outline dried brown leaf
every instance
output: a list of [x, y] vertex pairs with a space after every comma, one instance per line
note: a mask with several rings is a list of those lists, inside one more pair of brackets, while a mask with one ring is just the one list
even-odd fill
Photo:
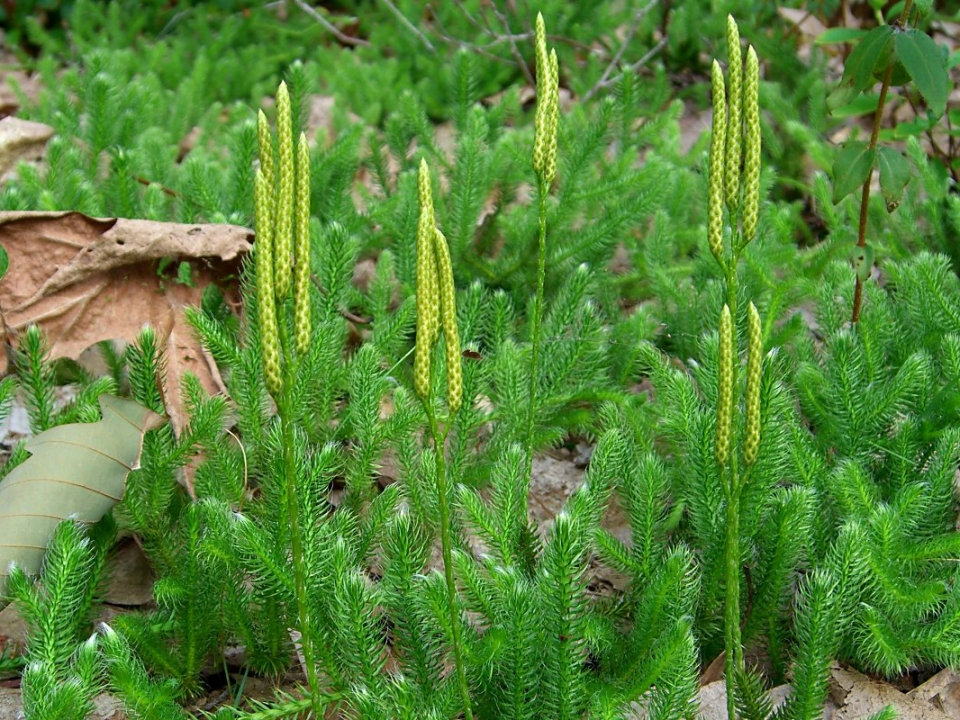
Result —
[[[48, 338], [51, 358], [76, 358], [88, 347], [102, 340], [120, 339], [132, 343], [144, 325], [152, 325], [165, 345], [167, 368], [164, 389], [166, 409], [178, 433], [186, 421], [179, 380], [186, 371], [194, 373], [207, 391], [214, 394], [225, 389], [216, 367], [194, 337], [182, 314], [185, 307], [199, 304], [206, 286], [216, 284], [230, 304], [240, 306], [236, 280], [242, 255], [252, 247], [253, 233], [245, 228], [229, 225], [190, 225], [137, 220], [92, 218], [76, 212], [0, 212], [0, 242], [10, 257], [9, 271], [0, 283], [0, 312], [8, 345], [16, 347], [19, 334], [31, 324], [37, 324]], [[172, 268], [184, 260], [192, 263], [191, 287], [157, 272], [161, 259], [173, 259]], [[6, 368], [6, 359], [0, 358], [0, 373]]]
[[18, 162], [28, 160], [36, 160], [42, 157], [48, 141], [54, 134], [54, 128], [44, 124], [25, 120], [14, 117], [4, 117], [0, 122], [0, 176], [4, 175], [7, 171], [13, 168]]
[[839, 706], [833, 717], [837, 720], [858, 720], [865, 718], [889, 705], [893, 706], [901, 720], [947, 720], [955, 716], [945, 712], [943, 705], [939, 705], [912, 693], [904, 694], [887, 682], [868, 677], [851, 668], [835, 665], [831, 672], [831, 699]]

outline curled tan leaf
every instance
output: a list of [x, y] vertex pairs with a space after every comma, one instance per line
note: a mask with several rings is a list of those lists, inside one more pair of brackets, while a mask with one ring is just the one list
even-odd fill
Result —
[[[133, 341], [144, 325], [152, 325], [165, 345], [167, 368], [164, 395], [175, 430], [179, 432], [186, 422], [179, 380], [184, 372], [193, 372], [207, 391], [213, 394], [225, 389], [215, 366], [182, 318], [185, 306], [200, 304], [205, 289], [212, 284], [220, 288], [229, 304], [239, 307], [238, 277], [241, 257], [252, 247], [253, 231], [234, 225], [182, 224], [112, 218], [98, 219], [74, 212], [0, 212], [0, 242], [10, 257], [10, 269], [0, 283], [0, 312], [8, 345], [15, 347], [20, 332], [32, 323], [40, 326], [49, 341], [51, 358], [77, 358], [84, 349], [102, 340]], [[190, 262], [190, 284], [176, 281], [176, 269], [181, 262]], [[158, 272], [163, 261], [172, 271]], [[6, 366], [0, 358], [0, 373]]]

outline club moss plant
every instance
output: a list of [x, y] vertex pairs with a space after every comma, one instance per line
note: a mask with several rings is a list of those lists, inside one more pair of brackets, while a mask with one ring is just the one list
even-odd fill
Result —
[[[761, 372], [762, 340], [760, 317], [752, 302], [748, 309], [748, 366], [746, 390], [746, 418], [740, 456], [731, 450], [735, 408], [734, 389], [738, 387], [736, 353], [738, 335], [734, 319], [738, 305], [738, 264], [745, 247], [756, 238], [759, 202], [760, 132], [758, 103], [759, 63], [753, 47], [748, 47], [745, 70], [741, 65], [740, 35], [736, 22], [729, 15], [727, 33], [728, 56], [730, 64], [726, 86], [717, 60], [712, 65], [713, 116], [709, 166], [708, 217], [708, 244], [725, 277], [726, 297], [719, 324], [717, 409], [715, 455], [722, 482], [726, 512], [725, 582], [725, 672], [727, 684], [727, 707], [730, 720], [736, 720], [735, 681], [744, 672], [740, 625], [740, 503], [743, 487], [756, 460], [760, 439], [759, 399]], [[724, 206], [728, 210], [728, 223], [724, 223]]]
[[532, 470], [535, 420], [537, 411], [537, 385], [540, 362], [542, 323], [547, 252], [547, 199], [556, 176], [557, 158], [557, 137], [559, 117], [559, 75], [557, 55], [554, 50], [547, 52], [546, 33], [543, 15], [538, 13], [536, 21], [535, 39], [537, 92], [537, 101], [534, 128], [533, 167], [537, 177], [538, 212], [538, 252], [536, 292], [531, 320], [531, 334], [532, 352], [530, 374], [529, 413], [527, 444], [530, 450], [530, 465]]
[[[304, 523], [297, 499], [298, 485], [296, 479], [299, 470], [295, 456], [294, 437], [296, 431], [292, 392], [300, 358], [308, 351], [311, 332], [311, 317], [309, 291], [310, 256], [309, 159], [306, 136], [301, 133], [295, 159], [290, 95], [282, 82], [277, 94], [277, 114], [276, 147], [263, 112], [258, 117], [258, 135], [261, 163], [255, 182], [255, 220], [258, 242], [255, 251], [256, 281], [262, 356], [266, 385], [277, 406], [286, 481], [284, 485], [301, 648], [305, 673], [316, 713], [320, 713], [320, 687], [317, 672], [317, 650], [311, 626], [303, 545], [305, 541]], [[289, 301], [292, 283], [294, 287], [292, 309]], [[292, 314], [292, 322], [287, 320], [286, 314]]]
[[[455, 666], [465, 717], [472, 720], [473, 716], [465, 671], [452, 556], [451, 517], [448, 484], [448, 473], [444, 455], [447, 432], [462, 403], [463, 387], [459, 335], [457, 326], [454, 278], [446, 239], [436, 226], [432, 197], [430, 174], [425, 161], [421, 161], [418, 177], [419, 219], [417, 237], [417, 340], [415, 352], [415, 388], [427, 414], [436, 465], [437, 494], [440, 513], [440, 536]], [[435, 411], [431, 370], [436, 340], [441, 330], [444, 336], [447, 386], [447, 416], [441, 427]]]

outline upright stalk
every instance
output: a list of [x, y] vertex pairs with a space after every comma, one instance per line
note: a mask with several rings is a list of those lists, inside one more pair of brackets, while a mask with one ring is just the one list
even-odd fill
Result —
[[440, 535], [445, 579], [447, 591], [447, 601], [456, 672], [466, 720], [473, 720], [473, 716], [467, 680], [463, 661], [459, 614], [457, 610], [455, 581], [453, 571], [450, 513], [448, 498], [447, 469], [444, 452], [447, 430], [441, 431], [432, 407], [426, 406], [427, 414], [434, 445], [434, 451], [440, 519]]
[[[306, 353], [310, 345], [312, 323], [309, 298], [310, 256], [310, 158], [306, 137], [302, 132], [294, 148], [291, 99], [285, 84], [281, 83], [277, 93], [277, 121], [276, 146], [265, 115], [261, 112], [258, 117], [258, 140], [260, 167], [255, 174], [256, 276], [257, 302], [261, 350], [266, 388], [276, 403], [280, 425], [283, 481], [300, 639], [300, 644], [314, 717], [322, 717], [323, 709], [316, 659], [317, 653], [310, 615], [308, 569], [300, 520], [294, 401], [299, 357]], [[337, 674], [328, 652], [323, 652], [327, 673], [333, 678]], [[292, 294], [292, 312], [287, 308]]]
[[[738, 283], [736, 261], [737, 257], [725, 271], [726, 279], [726, 303], [730, 310], [732, 317], [736, 320], [738, 307]], [[735, 349], [737, 346], [737, 333], [736, 326], [734, 323], [733, 330], [733, 340]], [[736, 381], [737, 373], [737, 368], [735, 365], [732, 369], [734, 382]]]
[[743, 661], [740, 619], [740, 572], [739, 537], [740, 495], [739, 488], [735, 487], [737, 480], [735, 467], [729, 470], [729, 481], [726, 491], [725, 587], [725, 670], [728, 716], [730, 720], [735, 720], [735, 682], [743, 670]]
[[559, 117], [559, 72], [556, 51], [547, 49], [545, 25], [542, 15], [538, 14], [535, 25], [535, 50], [537, 81], [537, 100], [533, 154], [533, 167], [537, 175], [538, 184], [538, 268], [536, 297], [531, 323], [531, 337], [532, 353], [530, 370], [529, 409], [527, 434], [528, 458], [528, 478], [532, 477], [532, 472], [537, 405], [537, 390], [541, 352], [546, 256], [547, 198], [556, 175], [557, 157], [557, 133]]
[[737, 470], [736, 453], [730, 451], [734, 434], [734, 389], [736, 385], [736, 353], [735, 324], [729, 305], [725, 305], [721, 314], [719, 329], [717, 414], [715, 457], [719, 476], [725, 499], [726, 528], [724, 561], [725, 599], [724, 626], [725, 652], [725, 675], [727, 690], [727, 707], [730, 720], [735, 719], [735, 682], [742, 669], [742, 657], [740, 627], [739, 580], [740, 573], [739, 558], [739, 495], [740, 485]]
[[538, 183], [539, 194], [538, 268], [536, 296], [531, 321], [531, 334], [532, 352], [530, 374], [528, 431], [527, 435], [529, 471], [532, 475], [532, 468], [535, 434], [536, 402], [542, 333], [542, 319], [544, 308], [545, 266], [546, 262], [547, 198], [550, 189], [541, 179]]
[[[473, 720], [469, 689], [463, 662], [462, 641], [452, 558], [452, 535], [448, 497], [447, 469], [444, 452], [446, 436], [462, 404], [463, 388], [459, 332], [457, 326], [455, 288], [452, 264], [446, 239], [436, 225], [432, 196], [430, 173], [425, 161], [421, 161], [418, 177], [418, 193], [419, 215], [416, 241], [417, 255], [417, 340], [414, 363], [414, 386], [426, 413], [433, 442], [441, 525], [440, 530], [449, 617], [456, 672], [466, 720]], [[445, 343], [448, 415], [444, 431], [440, 429], [435, 410], [432, 371], [435, 345], [442, 328]]]
[[725, 306], [721, 316], [718, 370], [718, 404], [716, 460], [726, 502], [726, 524], [724, 573], [725, 583], [725, 673], [727, 688], [727, 709], [730, 720], [735, 720], [735, 684], [744, 671], [741, 629], [740, 586], [740, 502], [743, 489], [749, 480], [751, 470], [758, 457], [761, 430], [760, 425], [760, 387], [762, 379], [762, 324], [756, 307], [751, 302], [748, 307], [747, 369], [745, 395], [745, 423], [740, 445], [743, 464], [741, 472], [738, 454], [731, 451], [734, 409], [733, 389], [738, 387], [736, 353], [737, 346], [736, 330], [729, 307]]
[[284, 384], [278, 408], [284, 464], [286, 502], [291, 541], [291, 554], [294, 571], [295, 590], [300, 629], [300, 644], [315, 717], [322, 717], [321, 695], [316, 667], [312, 630], [310, 620], [307, 584], [307, 571], [303, 550], [297, 493], [297, 466], [295, 452], [295, 427], [292, 409], [292, 394], [296, 376], [295, 363], [291, 361], [288, 333], [282, 324], [280, 335], [284, 360]]
[[[727, 18], [727, 42], [730, 62], [727, 83], [718, 62], [714, 61], [711, 78], [713, 105], [713, 116], [709, 166], [708, 207], [708, 245], [723, 273], [726, 299], [720, 318], [715, 459], [725, 501], [725, 537], [724, 560], [725, 601], [724, 616], [725, 675], [728, 720], [736, 720], [735, 684], [744, 671], [740, 616], [740, 498], [752, 464], [756, 461], [760, 434], [759, 391], [761, 372], [762, 337], [759, 316], [752, 302], [749, 307], [748, 368], [746, 394], [746, 420], [742, 437], [738, 437], [734, 393], [738, 387], [738, 336], [736, 324], [738, 304], [738, 262], [747, 245], [756, 237], [759, 217], [760, 129], [758, 100], [759, 64], [755, 51], [750, 46], [743, 68], [738, 27], [732, 17]], [[742, 440], [743, 475], [740, 470], [735, 440]]]

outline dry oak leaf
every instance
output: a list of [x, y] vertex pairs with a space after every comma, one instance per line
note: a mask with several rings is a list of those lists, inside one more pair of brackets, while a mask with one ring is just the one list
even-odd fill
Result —
[[[230, 306], [239, 307], [238, 275], [242, 255], [251, 249], [254, 235], [249, 229], [231, 225], [166, 223], [115, 218], [97, 219], [75, 212], [0, 212], [0, 244], [6, 249], [10, 262], [8, 272], [0, 281], [0, 312], [7, 345], [16, 347], [19, 334], [31, 324], [39, 325], [48, 340], [51, 358], [77, 358], [83, 350], [102, 340], [133, 341], [145, 324], [153, 326], [164, 349], [167, 371], [163, 389], [167, 411], [178, 434], [186, 421], [179, 379], [188, 370], [197, 376], [206, 390], [212, 394], [225, 390], [215, 364], [199, 344], [182, 316], [185, 306], [199, 305], [206, 286], [217, 284]], [[193, 287], [158, 275], [158, 262], [162, 259], [191, 262]], [[6, 370], [7, 358], [0, 358], [0, 374]]]
[[835, 663], [831, 669], [830, 688], [830, 698], [838, 708], [833, 715], [834, 720], [862, 720], [881, 710], [891, 704], [900, 720], [955, 720], [956, 716], [950, 712], [949, 706], [944, 704], [939, 697], [924, 697], [923, 693], [903, 693], [895, 687], [884, 681], [866, 676], [853, 669]]

